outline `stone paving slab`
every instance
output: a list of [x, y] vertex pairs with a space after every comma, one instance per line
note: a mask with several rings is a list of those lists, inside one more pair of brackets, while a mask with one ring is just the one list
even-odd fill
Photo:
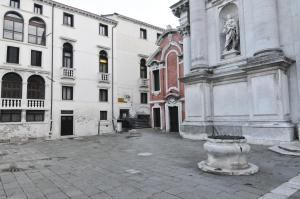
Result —
[[[291, 194], [292, 199], [299, 199], [299, 194], [296, 189], [299, 185], [297, 176], [300, 172], [300, 161], [299, 157], [281, 155], [269, 151], [267, 147], [253, 145], [249, 157], [250, 161], [260, 167], [260, 172], [252, 176], [218, 176], [202, 172], [197, 167], [197, 162], [207, 159], [203, 149], [204, 142], [181, 139], [177, 134], [164, 134], [149, 129], [145, 130], [139, 130], [140, 136], [136, 137], [128, 136], [128, 133], [119, 135], [85, 137], [81, 139], [68, 139], [40, 142], [27, 143], [23, 145], [0, 144], [0, 151], [4, 153], [0, 158], [0, 169], [10, 166], [17, 167], [17, 172], [5, 172], [0, 170], [0, 198], [57, 199], [63, 198], [82, 199], [164, 199], [220, 199], [256, 199], [269, 194], [270, 198], [275, 199], [276, 197], [272, 191]], [[286, 182], [289, 182], [289, 187], [284, 187]], [[296, 188], [291, 192], [290, 187]]]

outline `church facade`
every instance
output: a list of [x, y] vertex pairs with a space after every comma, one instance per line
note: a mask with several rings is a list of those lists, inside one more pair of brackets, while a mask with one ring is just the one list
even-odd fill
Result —
[[184, 113], [184, 84], [180, 80], [183, 76], [183, 61], [182, 57], [183, 53], [182, 42], [182, 37], [177, 29], [169, 28], [161, 35], [157, 42], [158, 48], [150, 57], [147, 62], [149, 69], [150, 83], [149, 85], [150, 89], [149, 93], [150, 97], [150, 105], [152, 124], [151, 123], [152, 128], [156, 128], [168, 132], [179, 132], [179, 127], [184, 119], [185, 114]]
[[241, 135], [245, 136], [249, 142], [264, 144], [279, 142], [289, 142], [299, 138], [297, 127], [300, 120], [299, 100], [300, 86], [299, 82], [300, 68], [300, 24], [299, 26], [300, 16], [298, 12], [300, 8], [300, 2], [288, 0], [182, 0], [171, 7], [173, 12], [180, 20], [180, 28], [183, 34], [184, 56], [184, 69], [185, 77], [181, 80], [185, 83], [186, 106], [186, 118], [179, 131], [183, 137], [193, 139], [204, 139], [210, 134], [218, 134]]

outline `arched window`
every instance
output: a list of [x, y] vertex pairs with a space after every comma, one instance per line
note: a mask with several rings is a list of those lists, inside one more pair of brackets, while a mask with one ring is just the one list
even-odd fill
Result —
[[15, 12], [9, 12], [5, 14], [4, 19], [3, 37], [6, 39], [16, 40], [19, 41], [23, 41], [23, 30], [24, 22], [23, 17], [19, 14]]
[[101, 52], [100, 50], [99, 61], [99, 72], [102, 73], [108, 73], [108, 61], [107, 52], [103, 50]]
[[65, 43], [63, 46], [63, 67], [68, 68], [73, 68], [73, 46], [69, 43]]
[[32, 75], [32, 76], [28, 78], [27, 85], [27, 99], [45, 99], [45, 82], [43, 78], [37, 75]]
[[6, 73], [2, 78], [2, 84], [1, 97], [4, 98], [16, 98], [21, 99], [22, 97], [22, 79], [18, 74], [14, 73]]
[[140, 78], [143, 79], [147, 79], [147, 70], [146, 61], [144, 58], [140, 60]]
[[46, 45], [46, 27], [45, 23], [42, 19], [35, 17], [33, 18], [31, 18], [29, 22], [28, 33], [28, 42], [34, 44], [42, 45]]

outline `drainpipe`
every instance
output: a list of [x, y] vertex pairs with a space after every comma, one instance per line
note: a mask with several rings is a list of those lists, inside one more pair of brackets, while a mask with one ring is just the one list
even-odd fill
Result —
[[112, 79], [111, 77], [112, 81], [112, 100], [111, 98], [112, 102], [112, 121], [113, 131], [117, 131], [116, 130], [114, 122], [114, 117], [115, 119], [114, 114], [114, 29], [116, 28], [117, 24], [115, 24], [112, 28]]
[[53, 80], [54, 76], [53, 78], [54, 61], [54, 45], [53, 47], [54, 43], [54, 6], [56, 5], [52, 4], [52, 39], [51, 52], [52, 50], [51, 55], [51, 92], [50, 109], [50, 128], [49, 137], [53, 136], [52, 135], [53, 125]]

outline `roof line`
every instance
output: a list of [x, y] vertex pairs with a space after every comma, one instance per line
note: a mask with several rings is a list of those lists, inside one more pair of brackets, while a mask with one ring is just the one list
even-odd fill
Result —
[[131, 22], [139, 24], [145, 26], [149, 27], [162, 32], [166, 30], [165, 29], [151, 24], [135, 19], [118, 13], [113, 13], [111, 14], [102, 15], [100, 16], [107, 17], [116, 16], [125, 20], [131, 21]]
[[117, 25], [118, 23], [118, 22], [112, 19], [107, 18], [101, 15], [100, 15], [87, 11], [71, 6], [55, 1], [51, 0], [33, 0], [35, 1], [42, 2], [50, 5], [55, 6], [59, 8], [61, 8], [77, 13], [93, 18], [99, 20], [103, 21], [107, 23], [109, 23], [113, 25]]

